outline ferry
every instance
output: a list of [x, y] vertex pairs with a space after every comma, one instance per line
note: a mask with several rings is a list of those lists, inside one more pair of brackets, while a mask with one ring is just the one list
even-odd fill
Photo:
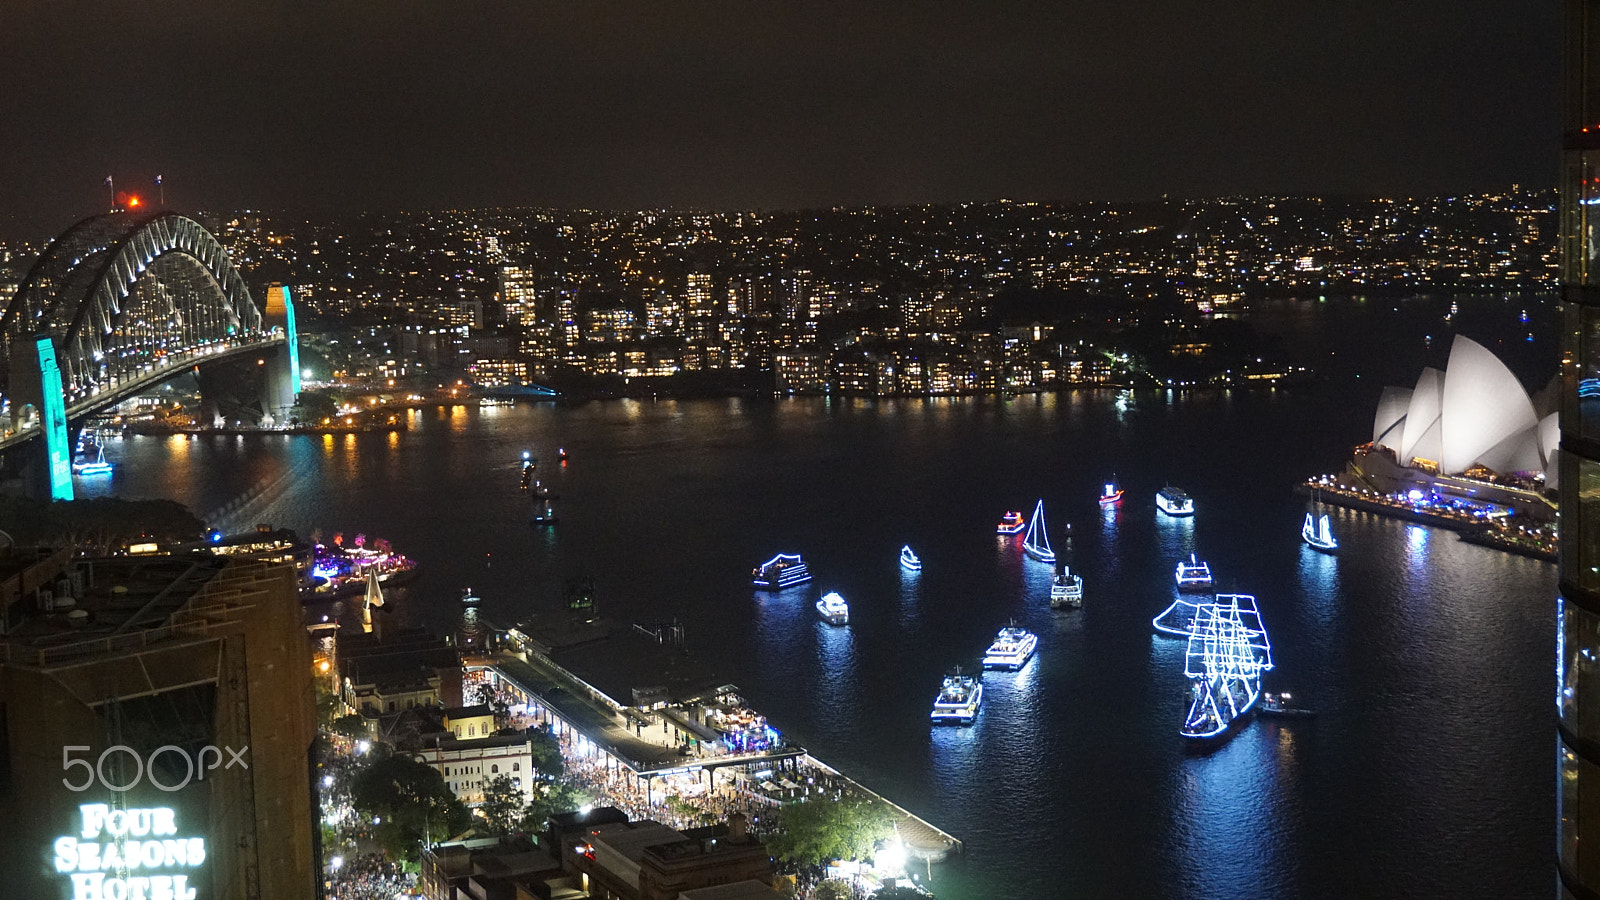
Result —
[[961, 675], [959, 667], [953, 674], [945, 676], [941, 689], [934, 703], [930, 716], [931, 724], [948, 724], [971, 725], [975, 719], [981, 703], [983, 688], [977, 677]]
[[1037, 636], [1013, 624], [1000, 630], [995, 640], [988, 648], [982, 664], [984, 669], [994, 669], [1010, 671], [1020, 670], [1034, 654], [1037, 644]]
[[838, 626], [848, 625], [849, 619], [849, 608], [842, 596], [835, 592], [828, 592], [815, 605], [817, 610], [824, 621], [831, 625]]
[[908, 545], [902, 547], [899, 557], [899, 562], [902, 567], [911, 571], [920, 571], [922, 567], [921, 561]]
[[1317, 550], [1330, 553], [1337, 549], [1338, 545], [1331, 532], [1330, 520], [1328, 514], [1323, 514], [1316, 523], [1313, 519], [1313, 514], [1308, 512], [1303, 523], [1301, 535], [1306, 544]]
[[1114, 475], [1111, 481], [1103, 485], [1102, 492], [1098, 499], [1098, 503], [1103, 507], [1107, 507], [1119, 504], [1123, 498], [1124, 492]]
[[1065, 566], [1053, 577], [1049, 597], [1050, 607], [1056, 610], [1081, 608], [1083, 592], [1083, 580], [1081, 576], [1072, 573], [1069, 566]]
[[1156, 505], [1160, 510], [1168, 515], [1178, 517], [1185, 517], [1194, 515], [1194, 507], [1192, 499], [1182, 490], [1168, 485], [1156, 493]]
[[1262, 692], [1257, 705], [1257, 711], [1262, 715], [1271, 715], [1287, 717], [1311, 717], [1316, 715], [1315, 711], [1307, 708], [1294, 706], [1292, 697], [1288, 692], [1276, 693]]
[[1023, 549], [1028, 556], [1041, 562], [1054, 563], [1056, 556], [1049, 542], [1041, 498], [1037, 504], [1027, 528], [1023, 543]]
[[1009, 511], [1004, 514], [997, 527], [997, 534], [1013, 535], [1020, 533], [1027, 527], [1027, 523], [1019, 511]]
[[768, 591], [775, 592], [810, 581], [812, 577], [800, 555], [778, 554], [770, 560], [753, 569], [753, 586]]
[[1191, 554], [1190, 560], [1186, 562], [1181, 560], [1177, 563], [1175, 578], [1177, 589], [1182, 592], [1206, 592], [1211, 590], [1213, 586], [1213, 579], [1208, 564], [1202, 561], [1198, 561], [1195, 554]]

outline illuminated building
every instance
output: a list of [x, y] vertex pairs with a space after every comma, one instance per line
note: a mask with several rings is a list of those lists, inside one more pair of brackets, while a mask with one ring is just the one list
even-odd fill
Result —
[[819, 352], [793, 351], [781, 351], [773, 355], [773, 367], [778, 391], [789, 393], [821, 393], [827, 390], [827, 371], [826, 356]]
[[[650, 820], [581, 823], [582, 814], [571, 813], [552, 817], [552, 830], [563, 867], [580, 875], [583, 889], [595, 900], [676, 900], [686, 892], [709, 887], [752, 881], [768, 884], [772, 880], [771, 860], [763, 844], [748, 834], [744, 815], [735, 812], [726, 825], [707, 826], [680, 831]], [[589, 816], [609, 810], [596, 809]]]
[[599, 343], [614, 343], [634, 339], [635, 316], [632, 310], [619, 307], [589, 310], [583, 313], [584, 329], [584, 337], [587, 341]]
[[533, 324], [538, 317], [537, 296], [537, 271], [529, 267], [501, 266], [499, 274], [498, 298], [505, 308], [507, 321], [515, 325], [524, 326]]
[[1600, 68], [1595, 61], [1600, 48], [1600, 0], [1567, 0], [1565, 7], [1565, 92], [1560, 200], [1563, 326], [1560, 427], [1560, 597], [1557, 602], [1558, 708], [1557, 868], [1563, 899], [1586, 900], [1600, 897], [1600, 390], [1600, 314], [1600, 162]]
[[292, 566], [208, 556], [155, 556], [73, 560], [62, 552], [40, 558], [0, 560], [0, 621], [0, 809], [28, 813], [6, 817], [0, 853], [6, 896], [82, 898], [132, 896], [252, 897], [287, 900], [316, 896], [318, 880], [310, 767], [314, 727], [312, 670]]

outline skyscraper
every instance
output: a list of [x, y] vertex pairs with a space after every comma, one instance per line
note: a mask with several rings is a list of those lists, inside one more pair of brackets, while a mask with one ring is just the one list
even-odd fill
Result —
[[1600, 899], [1600, 390], [1600, 325], [1600, 119], [1600, 0], [1567, 0], [1565, 7], [1565, 55], [1562, 162], [1560, 185], [1563, 306], [1561, 444], [1559, 475], [1561, 530], [1560, 592], [1557, 621], [1558, 681], [1558, 871], [1561, 897], [1576, 900]]

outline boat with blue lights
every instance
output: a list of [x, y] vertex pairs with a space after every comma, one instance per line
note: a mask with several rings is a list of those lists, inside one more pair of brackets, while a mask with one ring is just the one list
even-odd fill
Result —
[[988, 648], [982, 663], [984, 669], [992, 669], [1010, 671], [1020, 670], [1035, 653], [1038, 637], [1013, 623], [1000, 630], [995, 640]]
[[812, 577], [800, 555], [778, 554], [770, 560], [756, 567], [753, 571], [753, 586], [759, 589], [775, 592], [810, 581]]
[[1124, 492], [1114, 474], [1112, 480], [1103, 485], [1102, 492], [1098, 499], [1099, 506], [1106, 507], [1120, 504], [1123, 498]]
[[829, 592], [819, 599], [815, 605], [820, 616], [827, 624], [835, 626], [843, 626], [849, 623], [849, 608], [842, 596], [835, 592]]
[[931, 723], [937, 725], [969, 725], [973, 723], [981, 705], [983, 686], [978, 677], [965, 675], [957, 668], [953, 673], [945, 676], [930, 715]]
[[82, 459], [71, 464], [71, 470], [75, 475], [89, 476], [111, 474], [114, 466], [106, 460], [101, 445], [95, 444], [96, 456], [92, 459]]
[[1190, 561], [1179, 560], [1175, 572], [1175, 580], [1177, 588], [1180, 592], [1209, 592], [1213, 586], [1213, 576], [1206, 562], [1198, 560], [1195, 554], [1191, 554]]
[[1011, 535], [1020, 533], [1028, 526], [1020, 511], [1008, 511], [1002, 517], [997, 527], [997, 534]]
[[1254, 596], [1220, 593], [1214, 600], [1197, 605], [1185, 657], [1185, 674], [1190, 680], [1190, 704], [1179, 734], [1199, 745], [1226, 739], [1255, 708], [1261, 696], [1260, 681], [1263, 672], [1273, 667], [1270, 646]]
[[1049, 599], [1050, 608], [1058, 610], [1065, 609], [1075, 609], [1081, 607], [1083, 595], [1083, 578], [1072, 572], [1069, 566], [1064, 566], [1053, 576]]
[[1176, 517], [1186, 517], [1194, 515], [1194, 506], [1192, 498], [1184, 491], [1168, 484], [1156, 493], [1156, 506], [1165, 514]]
[[920, 571], [922, 567], [921, 561], [908, 545], [904, 545], [899, 553], [899, 562], [902, 567], [910, 571]]
[[1305, 517], [1301, 533], [1302, 538], [1306, 544], [1317, 550], [1331, 553], [1337, 549], [1338, 545], [1332, 534], [1329, 515], [1324, 513], [1315, 521], [1312, 513], [1308, 512]]
[[1022, 546], [1025, 553], [1030, 557], [1040, 562], [1053, 563], [1056, 557], [1049, 543], [1042, 502], [1040, 498], [1029, 522]]

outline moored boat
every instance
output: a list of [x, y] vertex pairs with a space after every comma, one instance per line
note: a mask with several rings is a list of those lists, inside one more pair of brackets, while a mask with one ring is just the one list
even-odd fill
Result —
[[800, 555], [778, 554], [770, 560], [756, 567], [753, 572], [753, 586], [763, 590], [776, 592], [811, 580], [811, 575]]
[[1049, 543], [1042, 502], [1040, 498], [1029, 522], [1023, 544], [1024, 553], [1041, 562], [1054, 563], [1056, 556]]
[[970, 725], [974, 721], [982, 701], [983, 687], [978, 677], [963, 675], [958, 667], [953, 673], [944, 677], [942, 685], [934, 703], [930, 716], [931, 724], [949, 724]]
[[899, 562], [902, 567], [911, 571], [920, 571], [922, 567], [921, 561], [908, 545], [904, 545], [899, 553]]
[[1308, 511], [1302, 527], [1301, 535], [1304, 542], [1315, 549], [1325, 552], [1331, 552], [1337, 549], [1338, 545], [1331, 532], [1330, 518], [1327, 514], [1321, 515], [1319, 520], [1314, 521], [1313, 514]]
[[1169, 485], [1157, 492], [1156, 499], [1157, 506], [1162, 512], [1175, 517], [1185, 517], [1194, 515], [1194, 506], [1192, 498], [1182, 490]]
[[849, 619], [849, 608], [842, 596], [835, 592], [829, 592], [819, 599], [815, 605], [818, 612], [824, 621], [831, 625], [838, 626], [848, 625]]
[[1000, 630], [995, 640], [988, 648], [982, 664], [984, 669], [995, 669], [1011, 671], [1020, 670], [1034, 654], [1037, 644], [1037, 636], [1013, 624]]
[[1049, 599], [1051, 609], [1073, 609], [1081, 607], [1083, 594], [1083, 580], [1081, 576], [1071, 572], [1070, 566], [1065, 566], [1053, 576]]

